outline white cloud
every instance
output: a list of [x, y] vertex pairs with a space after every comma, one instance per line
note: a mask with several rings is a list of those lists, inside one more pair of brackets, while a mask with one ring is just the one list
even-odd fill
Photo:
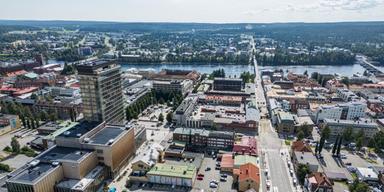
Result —
[[320, 6], [327, 8], [338, 10], [350, 10], [359, 11], [376, 7], [382, 4], [383, 2], [383, 0], [321, 0], [320, 2]]

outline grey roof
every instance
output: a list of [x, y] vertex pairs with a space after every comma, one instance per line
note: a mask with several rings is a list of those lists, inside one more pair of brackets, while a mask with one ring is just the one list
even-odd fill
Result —
[[59, 137], [73, 137], [78, 138], [82, 136], [83, 135], [96, 127], [101, 123], [97, 122], [92, 122], [84, 121], [76, 125], [67, 131], [66, 131], [58, 136]]
[[376, 129], [378, 125], [377, 124], [376, 122], [369, 120], [363, 119], [357, 120], [359, 121], [351, 120], [346, 120], [328, 119], [327, 118], [323, 120], [325, 124], [330, 125], [339, 125], [350, 126], [361, 127], [368, 128], [372, 128]]
[[319, 165], [319, 163], [316, 157], [310, 152], [302, 152], [296, 151], [294, 152], [297, 160], [299, 164], [307, 164], [307, 163], [311, 165]]
[[28, 168], [24, 169], [17, 173], [17, 175], [16, 175], [9, 180], [10, 181], [22, 182], [29, 183], [33, 183], [44, 176], [49, 172], [56, 168], [56, 167], [49, 163], [39, 163], [35, 166], [32, 166]]
[[89, 154], [92, 152], [91, 150], [81, 149], [65, 147], [55, 147], [44, 153], [38, 157], [36, 158], [42, 162], [51, 162], [63, 160], [76, 161], [80, 160], [80, 159]]
[[115, 139], [125, 130], [119, 127], [107, 126], [105, 128], [98, 132], [90, 138], [90, 142], [88, 143], [99, 144], [103, 144], [101, 145], [107, 144], [110, 140], [114, 140]]

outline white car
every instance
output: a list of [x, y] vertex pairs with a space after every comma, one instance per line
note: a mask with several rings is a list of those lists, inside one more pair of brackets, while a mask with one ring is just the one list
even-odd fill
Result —
[[272, 181], [268, 180], [266, 182], [267, 189], [269, 189], [271, 186], [271, 182]]
[[211, 182], [209, 186], [211, 187], [209, 188], [217, 188], [217, 184], [216, 184], [212, 182]]

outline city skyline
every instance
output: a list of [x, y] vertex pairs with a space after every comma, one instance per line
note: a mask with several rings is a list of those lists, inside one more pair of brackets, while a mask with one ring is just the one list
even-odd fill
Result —
[[309, 2], [302, 0], [288, 0], [283, 2], [279, 2], [275, 0], [270, 1], [234, 0], [212, 0], [208, 1], [198, 0], [193, 1], [187, 0], [128, 0], [130, 1], [116, 0], [107, 2], [98, 0], [94, 1], [86, 0], [80, 2], [72, 0], [66, 1], [55, 1], [42, 0], [37, 3], [24, 0], [15, 0], [15, 1], [4, 3], [0, 8], [0, 20], [67, 20], [100, 21], [135, 22], [186, 22], [209, 23], [265, 23], [288, 22], [326, 22], [371, 21], [380, 21], [384, 20], [384, 0], [317, 0]]

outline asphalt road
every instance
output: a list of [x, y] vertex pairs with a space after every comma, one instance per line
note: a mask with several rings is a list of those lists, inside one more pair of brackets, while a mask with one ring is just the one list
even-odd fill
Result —
[[[261, 116], [265, 118], [260, 120], [259, 129], [259, 137], [258, 135], [260, 149], [261, 169], [262, 173], [261, 174], [262, 178], [261, 185], [262, 191], [268, 191], [266, 185], [266, 181], [270, 179], [271, 185], [269, 191], [279, 192], [292, 192], [297, 190], [293, 185], [293, 178], [289, 174], [289, 170], [287, 164], [287, 159], [291, 159], [287, 155], [289, 154], [287, 145], [285, 147], [284, 141], [280, 139], [271, 124], [270, 119], [266, 118], [267, 109], [265, 95], [263, 88], [261, 84], [261, 79], [256, 58], [254, 56], [254, 64], [256, 76], [255, 80], [256, 86], [256, 101], [258, 104], [261, 111]], [[255, 43], [252, 43], [253, 50], [255, 50]], [[268, 170], [268, 174], [266, 174], [266, 170]]]

